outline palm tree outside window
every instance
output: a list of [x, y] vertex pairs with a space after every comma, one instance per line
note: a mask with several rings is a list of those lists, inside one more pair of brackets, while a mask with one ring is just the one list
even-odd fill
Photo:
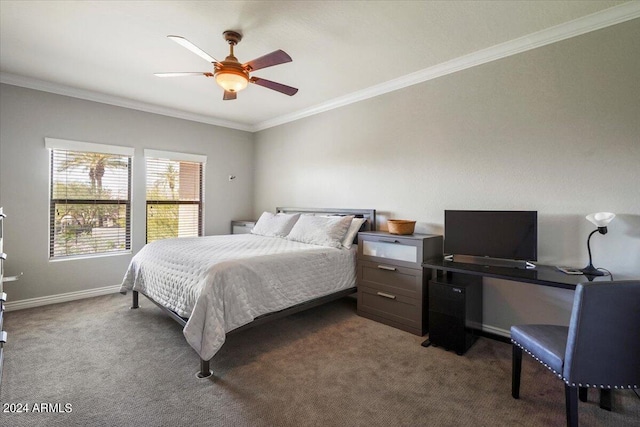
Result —
[[[50, 259], [77, 256], [129, 252], [131, 248], [131, 161], [132, 149], [69, 141], [47, 139], [47, 146], [51, 149], [50, 186]], [[81, 151], [76, 148], [84, 148], [92, 151]], [[74, 149], [63, 149], [68, 146]]]

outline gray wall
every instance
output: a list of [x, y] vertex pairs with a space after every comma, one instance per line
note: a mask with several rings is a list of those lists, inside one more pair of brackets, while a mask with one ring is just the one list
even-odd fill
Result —
[[[0, 203], [9, 217], [5, 222], [5, 251], [9, 254], [5, 274], [10, 275], [25, 272], [19, 282], [6, 283], [5, 287], [12, 301], [87, 290], [120, 284], [132, 255], [120, 255], [52, 262], [48, 261], [48, 222], [49, 154], [44, 145], [44, 137], [135, 147], [132, 181], [132, 250], [136, 253], [145, 243], [145, 191], [143, 150], [147, 148], [207, 155], [208, 159], [205, 171], [205, 234], [224, 234], [229, 232], [231, 219], [250, 217], [252, 213], [254, 145], [251, 133], [178, 119], [7, 85], [0, 85]], [[238, 177], [232, 182], [227, 181], [230, 173]]]
[[[615, 272], [617, 278], [640, 277], [640, 87], [637, 77], [640, 73], [640, 20], [635, 20], [271, 129], [253, 134], [0, 84], [0, 203], [9, 215], [6, 228], [7, 274], [26, 273], [19, 282], [5, 284], [12, 301], [86, 290], [119, 284], [131, 256], [124, 255], [55, 262], [48, 262], [48, 156], [43, 137], [48, 137], [136, 147], [133, 174], [133, 253], [144, 245], [144, 148], [207, 154], [205, 193], [205, 234], [228, 233], [230, 219], [254, 216], [278, 206], [377, 208], [385, 229], [385, 218], [411, 218], [419, 221], [417, 232], [442, 233], [443, 209], [530, 209], [539, 211], [539, 259], [542, 263], [584, 266], [587, 260], [585, 238], [594, 227], [583, 218], [588, 213], [606, 210], [618, 214], [606, 236], [593, 236], [594, 262]], [[572, 292], [505, 281], [485, 281], [485, 327], [499, 332], [518, 322], [568, 322]], [[227, 175], [234, 174], [239, 178], [228, 183]]]
[[[443, 233], [444, 209], [498, 209], [537, 210], [539, 214], [539, 263], [584, 267], [587, 262], [586, 237], [595, 228], [583, 217], [591, 212], [610, 211], [617, 214], [606, 236], [596, 235], [591, 239], [595, 265], [615, 272], [617, 278], [640, 277], [640, 31], [639, 19], [460, 72], [308, 118], [259, 132], [256, 136], [255, 216], [278, 205], [323, 207], [376, 208], [382, 215], [381, 227], [386, 229], [385, 217], [419, 220], [418, 232]], [[485, 327], [506, 331], [511, 324], [523, 322], [568, 323], [573, 292], [519, 283], [485, 279]]]

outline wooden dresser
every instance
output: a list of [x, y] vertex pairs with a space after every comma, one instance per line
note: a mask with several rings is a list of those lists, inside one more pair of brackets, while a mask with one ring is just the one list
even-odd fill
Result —
[[428, 331], [428, 283], [431, 273], [430, 269], [423, 270], [422, 263], [428, 259], [442, 256], [443, 237], [439, 235], [417, 234], [402, 236], [380, 231], [376, 232], [359, 232], [358, 238], [357, 275], [358, 294], [357, 313], [362, 316], [422, 336]]

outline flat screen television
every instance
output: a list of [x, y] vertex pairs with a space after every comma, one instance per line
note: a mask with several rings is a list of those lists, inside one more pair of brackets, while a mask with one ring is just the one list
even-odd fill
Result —
[[514, 260], [537, 261], [537, 211], [481, 211], [459, 210], [445, 210], [444, 253], [448, 255], [461, 255], [496, 258]]

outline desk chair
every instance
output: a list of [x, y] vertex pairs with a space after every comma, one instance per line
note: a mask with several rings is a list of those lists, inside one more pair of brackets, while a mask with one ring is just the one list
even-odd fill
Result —
[[532, 356], [565, 382], [567, 427], [578, 427], [578, 398], [586, 402], [588, 387], [601, 389], [600, 406], [611, 411], [611, 389], [640, 389], [640, 280], [626, 281], [587, 283], [577, 284], [569, 327], [550, 325], [520, 325], [511, 327], [511, 340], [513, 344], [512, 375], [512, 397], [519, 398], [522, 357], [523, 350]]

